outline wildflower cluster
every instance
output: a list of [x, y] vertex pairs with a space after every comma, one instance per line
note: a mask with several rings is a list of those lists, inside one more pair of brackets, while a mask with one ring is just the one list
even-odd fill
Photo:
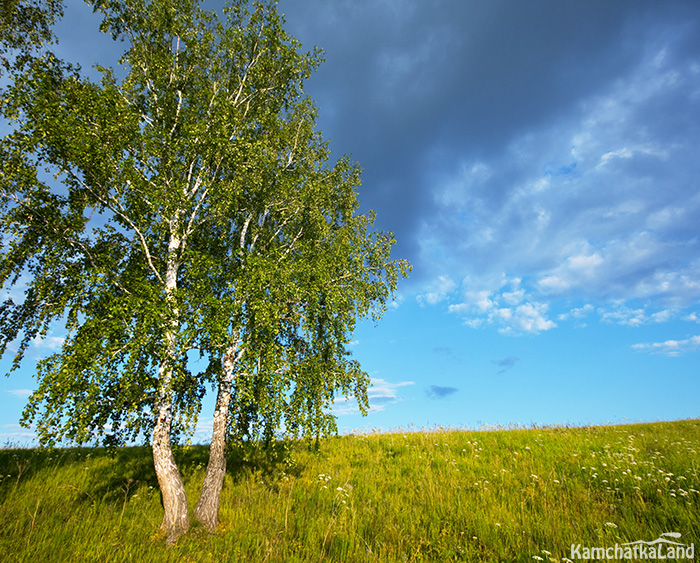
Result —
[[347, 501], [350, 497], [353, 487], [351, 484], [346, 482], [343, 486], [336, 487], [336, 496], [335, 500], [339, 505], [343, 505], [347, 504]]
[[551, 552], [547, 550], [541, 550], [541, 553], [545, 556], [536, 555], [532, 556], [532, 559], [536, 561], [548, 561], [551, 563], [559, 563], [559, 560], [553, 557]]
[[318, 475], [318, 482], [323, 484], [322, 485], [323, 490], [324, 489], [328, 489], [327, 483], [331, 480], [331, 475], [329, 474], [322, 473]]
[[635, 494], [645, 498], [656, 495], [668, 498], [690, 501], [693, 495], [700, 495], [695, 487], [700, 487], [700, 478], [696, 471], [690, 471], [689, 476], [676, 474], [667, 469], [670, 461], [660, 450], [676, 453], [680, 449], [686, 449], [688, 453], [693, 453], [690, 442], [677, 441], [669, 444], [659, 444], [660, 449], [643, 452], [635, 446], [635, 435], [629, 434], [618, 449], [606, 443], [602, 451], [590, 451], [590, 459], [594, 462], [589, 466], [583, 465], [579, 468], [588, 474], [590, 480], [599, 482], [607, 493], [615, 495]]

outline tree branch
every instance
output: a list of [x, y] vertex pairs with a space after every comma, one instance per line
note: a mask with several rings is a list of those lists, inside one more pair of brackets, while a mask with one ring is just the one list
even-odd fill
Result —
[[125, 212], [120, 202], [114, 198], [109, 198], [116, 203], [118, 209], [113, 206], [109, 199], [106, 199], [94, 190], [71, 169], [67, 170], [69, 175], [116, 215], [120, 217], [130, 226], [134, 233], [139, 239], [147, 260], [150, 269], [161, 283], [165, 282], [158, 271], [155, 267], [152, 260], [150, 251], [144, 235], [138, 227]]

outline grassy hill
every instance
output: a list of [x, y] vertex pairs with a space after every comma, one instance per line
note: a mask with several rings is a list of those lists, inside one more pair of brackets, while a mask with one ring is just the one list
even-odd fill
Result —
[[[172, 548], [166, 548], [158, 529], [163, 513], [149, 449], [128, 447], [112, 457], [102, 449], [0, 450], [0, 562], [102, 561], [177, 562], [261, 561], [276, 562], [315, 561], [564, 561], [572, 556], [570, 546], [612, 546], [640, 540], [651, 541], [670, 531], [683, 535], [671, 541], [695, 546], [695, 558], [700, 556], [700, 420], [602, 427], [480, 431], [439, 431], [348, 436], [323, 440], [317, 453], [300, 443], [268, 455], [251, 445], [232, 448], [222, 499], [220, 527], [214, 536], [195, 526]], [[206, 446], [182, 446], [176, 452], [193, 508], [207, 461]]]

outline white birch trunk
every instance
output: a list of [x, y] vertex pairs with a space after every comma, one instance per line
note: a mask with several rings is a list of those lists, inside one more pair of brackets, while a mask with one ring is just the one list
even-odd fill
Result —
[[169, 398], [160, 404], [157, 410], [152, 442], [152, 449], [155, 469], [162, 496], [164, 511], [164, 518], [160, 529], [167, 534], [167, 544], [173, 544], [179, 536], [189, 528], [189, 520], [186, 493], [183, 482], [172, 452], [170, 436], [172, 421], [171, 405]]
[[221, 491], [226, 471], [226, 432], [229, 419], [229, 407], [234, 377], [235, 366], [241, 354], [241, 350], [237, 350], [239, 344], [235, 342], [226, 351], [222, 360], [222, 375], [219, 383], [214, 417], [212, 437], [210, 448], [210, 455], [200, 496], [194, 515], [195, 519], [202, 523], [209, 531], [214, 531], [218, 523], [218, 515]]
[[172, 302], [173, 294], [177, 287], [177, 275], [179, 267], [176, 257], [181, 242], [177, 236], [171, 234], [165, 284], [166, 296], [173, 310], [173, 317], [170, 328], [165, 334], [167, 356], [159, 368], [159, 387], [152, 442], [152, 449], [155, 469], [162, 496], [164, 511], [164, 518], [160, 529], [167, 534], [167, 544], [173, 544], [189, 527], [188, 507], [185, 488], [173, 455], [171, 441], [172, 415], [172, 383], [176, 335], [179, 324], [177, 317], [178, 312]]

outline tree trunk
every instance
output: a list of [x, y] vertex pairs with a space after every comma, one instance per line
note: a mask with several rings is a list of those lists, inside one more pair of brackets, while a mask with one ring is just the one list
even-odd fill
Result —
[[222, 361], [222, 375], [219, 383], [214, 417], [212, 437], [210, 448], [210, 455], [200, 496], [194, 515], [195, 519], [202, 523], [208, 530], [213, 531], [218, 524], [218, 516], [221, 491], [226, 471], [226, 434], [229, 417], [229, 406], [235, 365], [241, 354], [240, 349], [236, 355], [236, 344], [227, 349]]
[[173, 545], [179, 536], [189, 529], [188, 505], [184, 485], [173, 455], [171, 446], [173, 365], [176, 360], [176, 341], [179, 324], [179, 313], [174, 298], [174, 293], [177, 288], [177, 277], [179, 268], [178, 253], [181, 249], [182, 241], [179, 236], [179, 217], [177, 213], [170, 221], [171, 233], [168, 250], [168, 259], [165, 280], [166, 297], [172, 316], [169, 329], [165, 333], [167, 356], [159, 368], [159, 386], [152, 443], [152, 447], [155, 469], [161, 491], [164, 509], [164, 518], [160, 529], [167, 534], [167, 545]]
[[170, 546], [175, 543], [178, 537], [189, 528], [189, 520], [186, 493], [183, 482], [172, 452], [170, 436], [172, 417], [169, 405], [160, 404], [157, 414], [153, 434], [152, 447], [155, 470], [162, 496], [164, 511], [164, 518], [160, 529], [167, 534], [167, 542]]

